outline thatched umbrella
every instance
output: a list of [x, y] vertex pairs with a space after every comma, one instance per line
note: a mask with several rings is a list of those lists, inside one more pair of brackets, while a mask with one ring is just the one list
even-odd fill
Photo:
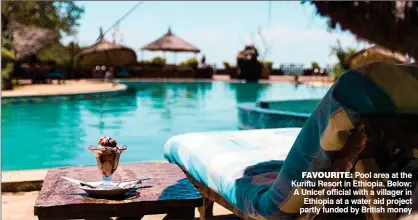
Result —
[[258, 81], [261, 76], [262, 72], [262, 68], [261, 64], [257, 59], [257, 58], [259, 54], [256, 48], [252, 45], [249, 45], [245, 46], [244, 50], [240, 51], [237, 56], [237, 64], [240, 71], [238, 76], [240, 79], [244, 79], [249, 82], [254, 82]]
[[155, 51], [172, 52], [188, 52], [199, 53], [200, 51], [198, 48], [178, 37], [172, 33], [170, 28], [169, 28], [167, 33], [161, 37], [154, 41], [142, 47], [141, 50]]
[[249, 45], [245, 46], [244, 50], [240, 51], [237, 56], [237, 59], [248, 60], [257, 59], [257, 58], [259, 55], [258, 50], [252, 45]]
[[348, 59], [348, 63], [350, 64], [350, 68], [354, 68], [365, 65], [366, 64], [372, 62], [380, 62], [382, 61], [397, 64], [406, 63], [409, 61], [407, 57], [399, 53], [390, 50], [380, 46], [372, 46], [372, 47], [365, 49], [362, 50], [354, 54]]
[[11, 21], [8, 23], [8, 27], [11, 31], [13, 39], [12, 43], [15, 53], [17, 60], [21, 60], [26, 58], [37, 54], [43, 49], [47, 46], [57, 41], [58, 41], [59, 37], [58, 33], [52, 30], [44, 28], [38, 27], [30, 27], [15, 21]]
[[123, 66], [137, 62], [136, 52], [130, 48], [117, 44], [105, 40], [101, 33], [98, 42], [86, 48], [76, 55], [74, 66], [80, 68], [78, 67], [88, 68], [93, 67], [97, 65], [102, 65]]
[[311, 1], [316, 7], [318, 14], [322, 16], [329, 17], [329, 24], [331, 28], [335, 28], [339, 24], [343, 30], [349, 30], [358, 37], [369, 41], [378, 45], [381, 45], [394, 51], [398, 51], [418, 59], [418, 2], [406, 1], [373, 2], [365, 1], [354, 1], [356, 2], [344, 1], [339, 2], [333, 1]]

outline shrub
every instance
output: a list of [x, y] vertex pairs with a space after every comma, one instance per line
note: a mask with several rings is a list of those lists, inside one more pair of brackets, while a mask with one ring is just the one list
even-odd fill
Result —
[[229, 62], [225, 61], [223, 63], [225, 69], [231, 69], [231, 64], [230, 66]]
[[320, 69], [320, 67], [318, 63], [316, 62], [312, 62], [311, 64], [311, 68], [312, 70], [316, 69]]
[[6, 59], [5, 58], [9, 60], [14, 60], [15, 58], [15, 57], [14, 53], [10, 50], [4, 47], [2, 47], [1, 53], [2, 59]]
[[13, 63], [15, 59], [14, 53], [10, 50], [4, 47], [2, 47], [1, 56], [2, 54], [1, 67], [1, 89], [4, 90], [8, 90], [13, 88], [12, 79], [12, 74], [14, 69], [14, 65]]
[[261, 64], [266, 67], [270, 69], [272, 69], [273, 62], [271, 61], [260, 61]]
[[338, 63], [333, 66], [332, 71], [332, 75], [336, 78], [337, 78], [345, 72], [349, 70], [350, 69], [350, 65], [349, 61], [350, 57], [357, 53], [356, 49], [350, 48], [345, 48], [347, 49], [342, 48], [340, 41], [337, 41], [337, 45], [331, 48], [331, 50], [332, 54], [336, 56], [338, 60]]
[[3, 90], [9, 90], [13, 88], [12, 79], [11, 80], [13, 69], [13, 63], [7, 63], [4, 68], [2, 67], [1, 75], [2, 79], [1, 88]]
[[158, 57], [153, 57], [150, 62], [151, 64], [159, 66], [164, 66], [166, 64], [166, 60], [164, 58], [160, 57], [156, 56]]
[[144, 64], [142, 65], [151, 64], [151, 62], [147, 60], [141, 60], [136, 63], [140, 64]]
[[335, 64], [332, 69], [331, 72], [335, 79], [342, 75], [345, 71], [340, 64]]
[[198, 64], [198, 62], [197, 58], [193, 57], [191, 58], [190, 58], [187, 60], [180, 63], [180, 66], [183, 67], [188, 67], [197, 68]]

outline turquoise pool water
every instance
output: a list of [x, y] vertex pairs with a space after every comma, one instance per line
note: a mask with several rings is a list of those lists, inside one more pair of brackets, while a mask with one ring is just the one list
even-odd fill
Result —
[[157, 160], [163, 160], [162, 153], [163, 146], [167, 139], [174, 135], [189, 132], [216, 131], [225, 130], [238, 130], [237, 103], [268, 100], [306, 99], [323, 97], [328, 88], [322, 88], [284, 83], [264, 84], [252, 84], [217, 82], [173, 82], [169, 83], [152, 82], [128, 83], [130, 89], [124, 94], [109, 98], [52, 102], [2, 104], [2, 170], [32, 169], [78, 165], [92, 165], [96, 163], [93, 155], [86, 149], [90, 145], [95, 145], [101, 135], [106, 135], [116, 138], [119, 144], [128, 145], [128, 150], [121, 156], [121, 162], [131, 162]]

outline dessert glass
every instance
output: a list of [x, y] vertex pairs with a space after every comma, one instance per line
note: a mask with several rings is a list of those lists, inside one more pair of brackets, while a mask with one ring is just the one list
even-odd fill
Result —
[[[112, 176], [118, 167], [120, 157], [123, 151], [127, 149], [127, 147], [125, 146], [116, 146], [116, 143], [115, 146], [101, 145], [100, 145], [96, 148], [92, 147], [93, 146], [88, 147], [89, 150], [95, 154], [97, 165], [102, 175], [103, 179], [103, 181], [108, 182], [112, 181]], [[99, 143], [100, 144], [100, 140]]]

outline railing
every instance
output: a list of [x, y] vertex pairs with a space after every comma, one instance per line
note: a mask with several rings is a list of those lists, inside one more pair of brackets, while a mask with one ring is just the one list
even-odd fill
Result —
[[280, 70], [286, 75], [300, 75], [302, 74], [304, 69], [304, 65], [302, 64], [283, 64], [281, 65], [280, 66]]
[[305, 75], [309, 70], [309, 74], [307, 75], [320, 76], [329, 75], [332, 69], [332, 65], [328, 65], [324, 68], [317, 68], [313, 69], [309, 68], [305, 68], [303, 64], [283, 64], [281, 65], [280, 66], [280, 71], [284, 73], [286, 75]]

